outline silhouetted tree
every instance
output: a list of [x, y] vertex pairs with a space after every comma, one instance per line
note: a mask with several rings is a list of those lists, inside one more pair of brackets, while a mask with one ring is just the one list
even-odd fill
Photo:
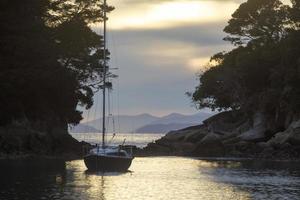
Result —
[[111, 11], [112, 7], [104, 8], [100, 1], [92, 0], [77, 0], [73, 1], [61, 0], [29, 0], [25, 1], [11, 0], [1, 0], [0, 5], [0, 24], [1, 28], [0, 39], [0, 125], [8, 124], [15, 120], [25, 119], [32, 121], [59, 122], [63, 124], [77, 124], [81, 119], [81, 112], [77, 110], [79, 105], [88, 108], [92, 106], [94, 92], [100, 88], [103, 69], [103, 38], [91, 29], [90, 25], [102, 21], [103, 9]]
[[201, 108], [208, 107], [214, 109], [230, 109], [239, 110], [250, 114], [259, 110], [264, 112], [282, 123], [284, 120], [279, 120], [280, 116], [286, 117], [292, 113], [299, 113], [300, 109], [300, 50], [299, 9], [300, 1], [296, 0], [292, 1], [293, 7], [284, 6], [279, 0], [250, 0], [242, 4], [234, 14], [227, 27], [223, 30], [231, 35], [224, 39], [227, 40], [238, 46], [238, 47], [228, 52], [219, 53], [211, 58], [216, 64], [200, 75], [200, 84], [192, 95], [193, 101]]
[[234, 12], [232, 16], [224, 30], [225, 32], [231, 35], [224, 39], [231, 42], [236, 45], [246, 44], [249, 42], [255, 43], [257, 45], [264, 45], [270, 42], [271, 43], [279, 40], [285, 36], [285, 25], [287, 21], [287, 6], [283, 5], [280, 0], [249, 0], [245, 3], [241, 4], [239, 8]]

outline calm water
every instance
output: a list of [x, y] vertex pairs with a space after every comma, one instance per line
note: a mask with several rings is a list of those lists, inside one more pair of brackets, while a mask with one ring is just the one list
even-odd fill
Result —
[[58, 199], [71, 200], [79, 199], [86, 200], [113, 200], [117, 199], [128, 200], [155, 200], [159, 199], [168, 200], [180, 200], [185, 199], [198, 200], [239, 199], [243, 200], [250, 199], [300, 199], [300, 165], [296, 163], [265, 162], [259, 161], [228, 162], [222, 161], [203, 161], [191, 158], [173, 157], [152, 157], [148, 158], [135, 158], [129, 172], [125, 173], [118, 173], [92, 174], [87, 172], [82, 160], [73, 161], [65, 163], [45, 161], [15, 162], [1, 161], [0, 199], [20, 199], [24, 200], [45, 199], [54, 200]]
[[[124, 144], [129, 144], [138, 146], [139, 147], [143, 147], [147, 145], [147, 144], [156, 140], [160, 138], [166, 134], [160, 134], [142, 133], [144, 134], [138, 133], [122, 133], [120, 134], [116, 134], [113, 138], [113, 134], [107, 134], [106, 138], [107, 142], [111, 145], [118, 145], [123, 143], [124, 139], [126, 139], [126, 143]], [[94, 143], [98, 143], [100, 142], [102, 138], [102, 134], [100, 133], [73, 133], [72, 136], [79, 141], [85, 141], [94, 144]]]

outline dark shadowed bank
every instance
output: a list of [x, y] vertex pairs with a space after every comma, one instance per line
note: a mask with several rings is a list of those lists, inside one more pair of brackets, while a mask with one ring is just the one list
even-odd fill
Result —
[[137, 155], [158, 155], [212, 157], [245, 158], [279, 159], [282, 160], [291, 160], [300, 158], [300, 116], [291, 116], [283, 122], [284, 126], [281, 131], [274, 132], [275, 123], [266, 118], [263, 114], [259, 113], [254, 114], [252, 118], [247, 118], [245, 114], [238, 112], [228, 111], [216, 115], [204, 121], [203, 125], [195, 126], [176, 131], [170, 131], [167, 135], [156, 141], [147, 145], [144, 149], [137, 152]]
[[[0, 156], [6, 158], [21, 157], [33, 155], [43, 156], [78, 157], [82, 151], [82, 145], [70, 136], [67, 131], [67, 126], [78, 124], [82, 118], [82, 113], [77, 107], [88, 109], [93, 105], [93, 95], [101, 88], [101, 84], [104, 65], [101, 61], [108, 50], [103, 47], [103, 36], [99, 35], [91, 29], [90, 24], [101, 22], [103, 17], [103, 2], [87, 0], [77, 1], [71, 4], [68, 0], [53, 1], [49, 0], [27, 0], [26, 2], [14, 0], [1, 0], [0, 5], [0, 25], [1, 29], [0, 48]], [[106, 10], [113, 10], [109, 5]], [[108, 77], [113, 76], [108, 73]]]
[[58, 124], [54, 125], [50, 127], [45, 127], [42, 123], [33, 125], [26, 122], [18, 122], [4, 127], [0, 127], [0, 159], [20, 159], [43, 158], [57, 158], [67, 160], [80, 159], [86, 151], [86, 149], [90, 149], [90, 145], [84, 142], [79, 142], [76, 140], [68, 133], [66, 125]]

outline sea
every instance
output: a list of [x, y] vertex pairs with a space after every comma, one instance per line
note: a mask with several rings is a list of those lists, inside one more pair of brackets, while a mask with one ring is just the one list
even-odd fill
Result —
[[[106, 134], [106, 144], [109, 145], [113, 146], [122, 144], [129, 145], [134, 145], [141, 148], [146, 146], [148, 143], [153, 142], [158, 139], [164, 136], [166, 134], [154, 133], [121, 133], [117, 134], [110, 133]], [[100, 133], [71, 133], [72, 136], [79, 141], [84, 141], [93, 144], [101, 143], [102, 139], [102, 134]]]
[[[224, 159], [212, 160], [204, 160], [199, 158], [185, 157], [136, 157], [127, 173], [92, 173], [88, 172], [82, 159], [65, 162], [61, 160], [28, 160], [24, 161], [0, 160], [0, 200], [75, 200], [247, 200], [254, 199], [279, 200], [284, 199], [289, 200], [300, 199], [300, 162], [285, 161], [241, 160], [237, 159], [229, 161]], [[142, 146], [158, 138], [159, 135], [128, 134], [135, 145]], [[84, 136], [87, 141], [91, 141], [96, 138], [92, 135], [76, 135], [80, 141]], [[120, 141], [130, 141], [126, 135], [116, 137]]]

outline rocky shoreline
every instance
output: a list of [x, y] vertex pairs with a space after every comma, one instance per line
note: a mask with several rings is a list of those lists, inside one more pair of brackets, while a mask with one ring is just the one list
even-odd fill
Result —
[[41, 158], [52, 159], [60, 159], [69, 160], [80, 159], [86, 153], [85, 149], [89, 149], [91, 146], [90, 144], [83, 142], [79, 142], [70, 135], [68, 133], [67, 129], [63, 126], [52, 126], [51, 129], [43, 128], [22, 123], [20, 124], [15, 124], [8, 126], [4, 127], [0, 127], [0, 159], [37, 159]]
[[[251, 119], [247, 118], [242, 114], [237, 112], [229, 111], [220, 113], [206, 120], [200, 125], [170, 132], [163, 137], [149, 144], [142, 149], [133, 146], [133, 151], [135, 157], [154, 156], [186, 156], [212, 160], [217, 159], [253, 159], [276, 160], [300, 160], [300, 117], [291, 117], [285, 124], [281, 131], [274, 129], [275, 124], [271, 122], [261, 113], [255, 113]], [[13, 159], [58, 158], [66, 160], [70, 160], [81, 159], [93, 145], [83, 142], [79, 142], [70, 135], [66, 128], [58, 126], [50, 130], [34, 129], [33, 127], [21, 125], [15, 125], [0, 128], [0, 159]]]
[[170, 132], [165, 136], [160, 139], [148, 144], [145, 148], [136, 151], [136, 156], [188, 156], [208, 158], [214, 158], [218, 157], [227, 158], [237, 158], [283, 160], [299, 160], [300, 156], [300, 118], [291, 118], [282, 131], [275, 132], [273, 126], [262, 113], [255, 113], [251, 119], [244, 117], [243, 114], [231, 111], [220, 113], [204, 121], [202, 125], [190, 127], [180, 130]]

